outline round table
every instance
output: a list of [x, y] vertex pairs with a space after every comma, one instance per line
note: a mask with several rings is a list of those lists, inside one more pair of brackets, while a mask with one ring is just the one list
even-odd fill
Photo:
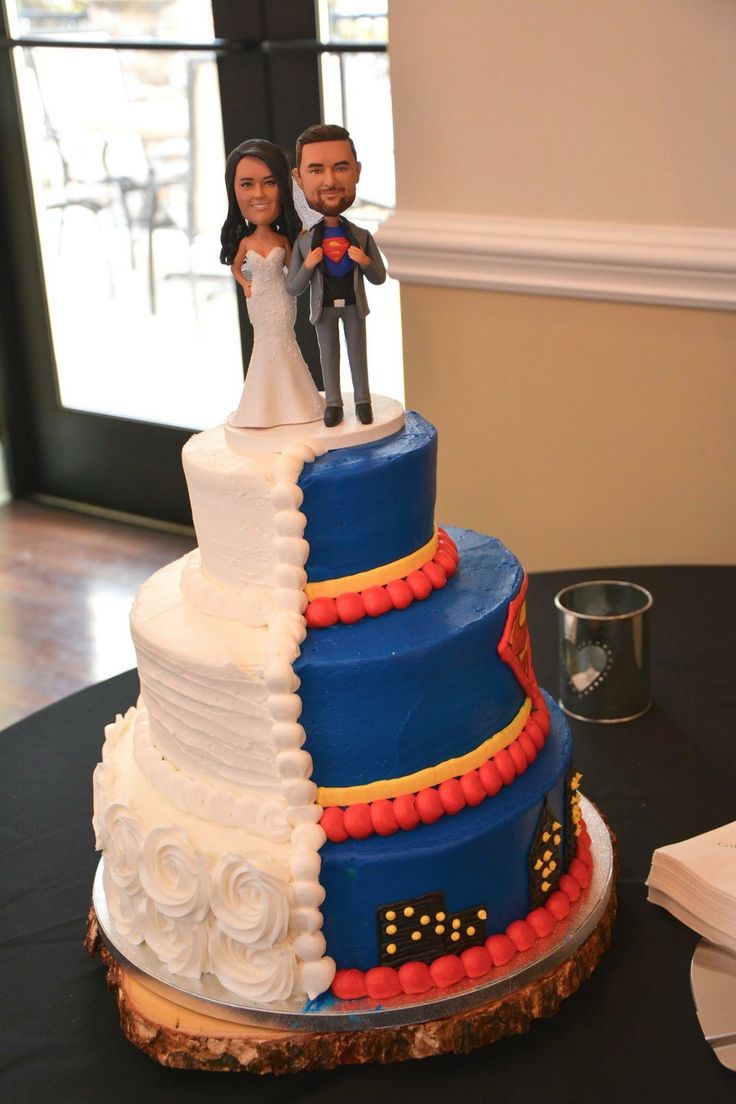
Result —
[[618, 836], [620, 856], [619, 909], [612, 946], [589, 981], [550, 1020], [537, 1022], [529, 1033], [462, 1056], [449, 1055], [385, 1066], [368, 1065], [280, 1078], [173, 1070], [158, 1066], [124, 1039], [99, 961], [88, 959], [82, 945], [96, 861], [91, 823], [93, 769], [99, 757], [104, 725], [136, 700], [138, 679], [132, 671], [76, 694], [0, 733], [3, 761], [0, 776], [0, 941], [3, 971], [1, 1091], [5, 1100], [38, 1104], [52, 1100], [169, 1102], [239, 1100], [361, 1101], [445, 1101], [460, 1092], [465, 1100], [586, 1101], [733, 1102], [736, 1077], [720, 1065], [700, 1032], [690, 991], [689, 966], [698, 937], [662, 910], [647, 903], [645, 881], [654, 848], [713, 828], [736, 817], [736, 686], [730, 660], [736, 652], [736, 567], [641, 567], [540, 574], [530, 578], [529, 613], [536, 671], [541, 684], [556, 690], [556, 623], [552, 599], [558, 588], [580, 579], [606, 577], [635, 581], [653, 592], [652, 653], [653, 709], [642, 718], [623, 725], [601, 726], [572, 722], [584, 791], [605, 813]]

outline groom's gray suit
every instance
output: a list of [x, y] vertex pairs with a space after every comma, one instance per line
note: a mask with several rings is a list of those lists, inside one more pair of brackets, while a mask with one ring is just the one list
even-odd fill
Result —
[[313, 247], [314, 228], [302, 234], [294, 243], [285, 287], [290, 294], [298, 296], [310, 285], [310, 320], [315, 327], [319, 344], [327, 406], [343, 406], [340, 385], [338, 322], [342, 317], [356, 404], [370, 402], [367, 359], [365, 319], [369, 311], [364, 285], [364, 277], [374, 284], [384, 283], [386, 276], [385, 266], [372, 235], [366, 230], [341, 217], [340, 224], [345, 230], [345, 235], [368, 255], [371, 263], [364, 269], [355, 263], [352, 271], [355, 304], [343, 306], [324, 305], [324, 280], [322, 263], [311, 270], [304, 267], [304, 260]]

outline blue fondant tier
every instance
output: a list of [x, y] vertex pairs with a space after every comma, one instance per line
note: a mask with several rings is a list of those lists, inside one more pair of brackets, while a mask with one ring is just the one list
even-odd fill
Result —
[[304, 494], [303, 512], [307, 518], [305, 537], [310, 547], [307, 571], [310, 583], [356, 574], [403, 558], [425, 545], [433, 536], [436, 484], [437, 433], [433, 426], [415, 412], [407, 412], [405, 427], [394, 435], [371, 444], [329, 452], [304, 467], [299, 482]]
[[[530, 855], [546, 800], [553, 816], [563, 825], [560, 852], [564, 856], [568, 773], [570, 768], [572, 740], [567, 722], [548, 696], [552, 724], [545, 746], [533, 764], [507, 788], [474, 808], [467, 807], [454, 817], [445, 816], [434, 824], [386, 837], [374, 835], [364, 840], [325, 844], [321, 850], [321, 882], [327, 893], [322, 909], [328, 952], [340, 968], [368, 969], [379, 964], [377, 913], [399, 903], [411, 902], [429, 895], [441, 894], [446, 928], [450, 928], [454, 914], [483, 909], [487, 915], [486, 921], [472, 920], [480, 937], [504, 931], [511, 921], [525, 917], [535, 905], [530, 898]], [[433, 936], [437, 915], [426, 904], [417, 906], [411, 920], [402, 919], [403, 909], [397, 909], [400, 940], [402, 923], [420, 932], [416, 957]], [[423, 928], [420, 913], [426, 909], [432, 922]], [[453, 949], [452, 942], [434, 958]]]
[[313, 779], [319, 787], [353, 786], [407, 775], [469, 752], [512, 721], [526, 698], [510, 667], [498, 657], [497, 647], [506, 623], [509, 602], [518, 592], [524, 575], [518, 561], [498, 540], [467, 530], [450, 529], [460, 555], [460, 567], [444, 588], [400, 611], [392, 611], [375, 619], [309, 631], [294, 669], [301, 679], [302, 721], [307, 734], [306, 747], [314, 761]]

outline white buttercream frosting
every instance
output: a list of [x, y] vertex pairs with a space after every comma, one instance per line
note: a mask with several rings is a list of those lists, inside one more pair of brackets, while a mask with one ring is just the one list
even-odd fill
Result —
[[[286, 977], [294, 989], [298, 976], [291, 932], [290, 841], [280, 842], [252, 835], [237, 827], [223, 828], [177, 808], [150, 783], [132, 755], [138, 726], [145, 726], [145, 709], [132, 709], [108, 728], [104, 762], [95, 774], [95, 816], [105, 857], [103, 881], [109, 910], [117, 932], [135, 944], [145, 940], [173, 974], [195, 978], [210, 969], [208, 932], [213, 926], [239, 944], [270, 953], [275, 946], [279, 953], [254, 959], [247, 970], [253, 984], [241, 980], [235, 992], [247, 997], [261, 990], [279, 994], [266, 999], [282, 999]], [[242, 954], [225, 943], [219, 959], [240, 963], [237, 970], [246, 971]], [[270, 962], [273, 970], [267, 978], [265, 965]], [[227, 966], [217, 976], [229, 976]]]
[[[279, 585], [273, 614], [269, 617], [264, 682], [268, 693], [267, 706], [272, 722], [271, 737], [276, 748], [275, 763], [282, 781], [281, 791], [289, 806], [288, 814], [292, 824], [290, 871], [292, 878], [293, 917], [298, 913], [302, 923], [292, 923], [294, 950], [299, 960], [299, 983], [311, 999], [329, 987], [335, 974], [335, 963], [326, 953], [326, 943], [320, 929], [322, 923], [313, 919], [324, 899], [324, 891], [319, 882], [321, 863], [317, 852], [326, 838], [315, 822], [321, 812], [316, 805], [316, 787], [312, 780], [312, 757], [301, 748], [306, 734], [299, 722], [301, 711], [298, 680], [292, 668], [306, 634], [306, 624], [303, 614], [306, 607], [306, 564], [310, 548], [303, 536], [308, 519], [290, 504], [300, 504], [297, 482], [304, 463], [312, 462], [325, 448], [311, 441], [287, 446], [275, 464], [276, 482], [272, 495], [274, 506], [275, 550], [277, 561], [276, 575]], [[305, 924], [305, 913], [309, 914], [312, 923]]]
[[105, 773], [110, 769], [104, 762], [99, 762], [95, 768], [93, 775], [93, 828], [95, 835], [95, 848], [100, 851], [104, 845], [104, 833], [103, 820], [106, 807], [105, 797], [106, 789], [104, 782]]
[[[181, 580], [182, 591], [188, 603], [207, 615], [230, 621], [235, 621], [254, 627], [264, 627], [273, 608], [273, 587], [254, 584], [238, 591], [226, 586], [204, 572], [199, 549], [195, 549], [185, 557]], [[280, 585], [281, 581], [277, 574], [276, 583]]]
[[297, 961], [293, 950], [287, 946], [264, 948], [254, 948], [237, 941], [214, 924], [210, 928], [209, 941], [210, 969], [225, 987], [245, 998], [265, 1003], [287, 999], [294, 992], [297, 979]]
[[134, 758], [141, 771], [156, 788], [181, 810], [224, 825], [240, 827], [274, 842], [288, 840], [291, 830], [286, 813], [287, 807], [285, 799], [279, 794], [264, 794], [254, 789], [236, 789], [195, 778], [186, 771], [178, 769], [165, 759], [155, 745], [151, 736], [147, 710], [143, 706], [137, 716], [134, 735]]
[[203, 859], [190, 844], [186, 834], [181, 828], [159, 827], [151, 830], [145, 838], [140, 859], [140, 883], [150, 899], [154, 901], [162, 914], [177, 919], [185, 919], [193, 923], [200, 923], [206, 914], [209, 902], [209, 878]]
[[131, 631], [136, 649], [142, 696], [148, 711], [152, 739], [160, 754], [175, 767], [196, 778], [277, 793], [279, 781], [267, 702], [268, 694], [263, 677], [268, 630], [210, 617], [183, 601], [180, 583], [186, 558], [157, 571], [141, 588], [131, 613]]
[[272, 946], [285, 938], [288, 930], [290, 904], [287, 888], [283, 882], [260, 870], [242, 856], [227, 854], [220, 859], [213, 874], [212, 909], [222, 931], [238, 941], [253, 947]]
[[306, 993], [309, 998], [313, 999], [328, 989], [332, 983], [336, 970], [334, 959], [326, 956], [311, 961], [301, 960], [299, 964], [297, 985], [298, 989]]
[[106, 862], [103, 873], [103, 881], [108, 909], [115, 923], [116, 929], [124, 938], [134, 944], [140, 944], [145, 939], [145, 916], [146, 898], [144, 892], [134, 893], [124, 890], [114, 881]]
[[120, 889], [131, 895], [135, 894], [141, 889], [140, 872], [141, 832], [138, 823], [124, 803], [114, 802], [107, 805], [103, 819], [102, 837], [106, 858], [106, 868], [109, 876]]
[[290, 443], [281, 454], [234, 454], [225, 449], [222, 428], [195, 436], [184, 449], [184, 463], [200, 550], [160, 570], [141, 588], [130, 617], [141, 682], [141, 706], [107, 728], [103, 762], [95, 771], [95, 833], [105, 856], [105, 886], [117, 930], [137, 942], [143, 938], [173, 973], [193, 978], [208, 970], [237, 995], [264, 1004], [304, 993], [312, 999], [329, 987], [335, 972], [322, 932], [321, 847], [325, 841], [301, 716], [300, 681], [293, 668], [305, 636], [307, 544], [299, 474], [324, 448], [312, 442]]
[[144, 914], [144, 929], [146, 942], [169, 968], [172, 974], [190, 978], [199, 978], [207, 969], [209, 964], [208, 924], [181, 920], [160, 911], [149, 897], [146, 902]]
[[223, 426], [194, 435], [185, 445], [182, 457], [203, 566], [208, 576], [238, 593], [251, 586], [267, 587], [275, 585], [274, 541], [276, 536], [273, 521], [275, 510], [272, 498], [274, 455], [267, 453], [237, 454], [226, 448]]

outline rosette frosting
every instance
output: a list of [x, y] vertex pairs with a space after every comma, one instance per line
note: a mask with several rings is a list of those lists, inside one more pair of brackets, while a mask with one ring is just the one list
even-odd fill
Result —
[[142, 841], [139, 827], [127, 806], [116, 801], [106, 808], [102, 817], [101, 834], [105, 851], [105, 864], [109, 877], [122, 890], [130, 894], [136, 894], [141, 888], [139, 874], [141, 845]]
[[284, 938], [288, 931], [290, 905], [287, 887], [275, 877], [263, 872], [242, 856], [228, 853], [219, 860], [213, 872], [211, 906], [222, 931], [240, 943], [256, 948], [270, 947]]
[[179, 920], [163, 914], [157, 909], [152, 900], [148, 899], [145, 904], [144, 918], [145, 928], [145, 940], [162, 961], [166, 963], [173, 974], [191, 978], [199, 978], [207, 968], [208, 948], [207, 925]]
[[293, 992], [297, 975], [296, 955], [286, 945], [268, 948], [255, 948], [238, 942], [214, 924], [210, 930], [209, 946], [210, 958], [209, 969], [225, 987], [247, 999], [270, 1002], [287, 999]]
[[96, 850], [102, 850], [105, 845], [104, 815], [108, 805], [107, 794], [107, 788], [111, 771], [109, 765], [99, 761], [93, 773], [93, 818], [92, 822], [95, 835], [95, 844]]
[[145, 891], [162, 914], [171, 918], [186, 920], [191, 923], [200, 923], [208, 912], [209, 894], [209, 878], [203, 859], [192, 847], [185, 832], [179, 828], [161, 827], [152, 829], [145, 838], [140, 863], [140, 881]]
[[[315, 995], [328, 989], [335, 971], [322, 931], [319, 849], [325, 841], [311, 756], [304, 748], [299, 677], [293, 669], [308, 631], [305, 619], [308, 546], [299, 479], [304, 466], [326, 450], [322, 441], [292, 441], [262, 455], [231, 453], [221, 431], [198, 436], [187, 446], [197, 485], [192, 503], [197, 522], [197, 502], [206, 510], [204, 563], [198, 552], [157, 572], [140, 591], [131, 619], [141, 681], [140, 707], [108, 726], [102, 764], [95, 773], [95, 833], [105, 861], [105, 887], [116, 929], [122, 936], [145, 942], [174, 975], [197, 977], [210, 971], [229, 990], [257, 1004]], [[234, 527], [249, 549], [233, 561], [212, 526], [232, 534], [233, 521], [213, 494], [222, 479], [236, 490], [247, 524]], [[227, 577], [218, 579], [218, 563]]]
[[141, 892], [131, 894], [124, 890], [112, 879], [110, 867], [106, 858], [103, 873], [103, 883], [108, 907], [117, 931], [125, 938], [134, 944], [140, 944], [145, 938], [144, 926], [145, 898]]

